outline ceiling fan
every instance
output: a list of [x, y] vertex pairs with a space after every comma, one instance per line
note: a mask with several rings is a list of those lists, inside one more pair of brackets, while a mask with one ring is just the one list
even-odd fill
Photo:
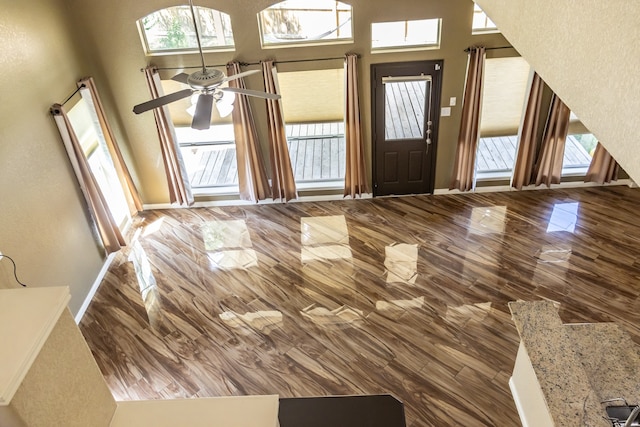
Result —
[[195, 93], [199, 93], [191, 127], [200, 130], [209, 129], [214, 101], [219, 102], [223, 97], [223, 92], [229, 92], [268, 99], [280, 99], [280, 95], [246, 89], [220, 86], [226, 82], [260, 72], [260, 70], [253, 70], [227, 76], [219, 70], [206, 67], [199, 33], [192, 0], [188, 0], [194, 25], [197, 42], [202, 64], [202, 69], [190, 74], [182, 73], [175, 75], [172, 80], [187, 84], [190, 88], [159, 97], [137, 105], [133, 109], [134, 113], [139, 114], [188, 97]]

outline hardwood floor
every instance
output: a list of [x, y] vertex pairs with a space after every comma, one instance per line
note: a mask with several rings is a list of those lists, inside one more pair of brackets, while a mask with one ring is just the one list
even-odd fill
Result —
[[[564, 322], [618, 322], [640, 343], [640, 306], [638, 284], [640, 273], [640, 227], [636, 224], [640, 207], [640, 190], [623, 187], [372, 199], [366, 200], [153, 211], [143, 213], [136, 222], [137, 237], [116, 258], [81, 323], [81, 329], [116, 400], [276, 393], [284, 397], [302, 396], [392, 393], [405, 402], [407, 426], [515, 426], [520, 424], [508, 385], [519, 341], [507, 307], [507, 301], [546, 298], [561, 302], [560, 315]], [[137, 260], [138, 275], [128, 257]]]

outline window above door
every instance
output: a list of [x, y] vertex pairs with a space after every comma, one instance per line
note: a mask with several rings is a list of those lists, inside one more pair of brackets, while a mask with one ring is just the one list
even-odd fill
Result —
[[266, 8], [258, 14], [261, 38], [263, 48], [278, 48], [299, 45], [316, 45], [351, 42], [353, 41], [352, 9], [350, 5], [334, 0], [286, 0]]

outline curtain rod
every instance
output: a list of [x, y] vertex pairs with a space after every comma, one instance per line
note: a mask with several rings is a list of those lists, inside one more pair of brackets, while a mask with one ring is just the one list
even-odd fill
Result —
[[[488, 47], [484, 49], [486, 50], [490, 50], [509, 49], [516, 49], [512, 46], [504, 46], [500, 47]], [[467, 47], [469, 48], [464, 49], [464, 52], [468, 53], [469, 52], [470, 52], [471, 47]]]
[[[278, 61], [274, 61], [274, 64], [297, 63], [306, 62], [326, 61], [333, 60], [344, 60], [344, 56], [340, 57], [322, 58], [312, 59], [290, 60]], [[203, 68], [200, 66], [185, 66], [183, 67], [156, 67], [160, 71], [171, 70], [188, 69]], [[259, 65], [262, 63], [259, 61], [257, 62], [238, 62], [242, 66], [246, 66]], [[209, 65], [206, 67], [223, 67], [228, 64], [217, 64], [215, 65]], [[145, 71], [142, 67], [139, 71]], [[357, 57], [360, 58], [360, 55]]]
[[78, 93], [81, 89], [86, 87], [87, 86], [83, 83], [61, 103], [59, 104], [63, 106], [72, 98], [72, 97]]

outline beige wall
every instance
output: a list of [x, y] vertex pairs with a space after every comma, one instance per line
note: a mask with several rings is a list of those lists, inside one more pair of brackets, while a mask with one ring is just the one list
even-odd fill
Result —
[[640, 151], [637, 147], [640, 134], [640, 85], [637, 80], [640, 67], [640, 3], [636, 1], [617, 0], [607, 1], [505, 0], [477, 0], [478, 4], [483, 8], [510, 41], [546, 82], [576, 114], [582, 122], [602, 143], [636, 182], [640, 179]]
[[[252, 1], [196, 0], [195, 4], [218, 9], [230, 15], [237, 51], [205, 55], [208, 65], [224, 64], [233, 59], [250, 63], [269, 58], [281, 61], [331, 57], [342, 57], [347, 51], [360, 54], [361, 97], [367, 152], [370, 160], [370, 95], [369, 71], [371, 63], [378, 63], [424, 59], [444, 59], [443, 98], [446, 106], [450, 97], [458, 97], [458, 106], [453, 108], [452, 116], [441, 119], [435, 188], [448, 187], [460, 117], [460, 106], [463, 89], [467, 57], [463, 50], [474, 43], [484, 43], [488, 46], [504, 46], [506, 42], [501, 34], [470, 36], [473, 3], [469, 0], [452, 0], [445, 2], [434, 0], [403, 0], [392, 2], [385, 0], [347, 0], [353, 6], [355, 42], [350, 44], [263, 50], [260, 45], [256, 13], [276, 1], [272, 0]], [[198, 54], [148, 57], [144, 55], [135, 23], [138, 19], [158, 9], [186, 3], [180, 0], [142, 0], [134, 2], [126, 0], [112, 0], [106, 8], [104, 2], [96, 0], [70, 0], [77, 22], [86, 23], [84, 40], [93, 51], [91, 60], [102, 67], [107, 80], [103, 84], [111, 90], [115, 101], [113, 113], [122, 124], [121, 129], [135, 161], [145, 203], [166, 203], [168, 196], [152, 114], [135, 115], [130, 111], [134, 105], [147, 100], [149, 96], [141, 69], [151, 62], [161, 67], [198, 66]], [[370, 22], [432, 18], [443, 18], [441, 49], [417, 52], [370, 54]], [[278, 67], [280, 71], [293, 71], [320, 68], [342, 67], [342, 60], [283, 64]], [[263, 102], [253, 100], [257, 123], [264, 137], [266, 122]], [[249, 88], [261, 89], [262, 82], [260, 74], [247, 78]]]
[[[93, 237], [91, 228], [78, 187], [56, 127], [48, 111], [51, 104], [63, 101], [75, 88], [75, 82], [85, 71], [67, 29], [71, 26], [61, 0], [0, 0], [0, 37], [2, 41], [0, 55], [0, 92], [3, 96], [0, 109], [0, 251], [14, 258], [17, 264], [19, 278], [32, 287], [69, 285], [73, 296], [69, 307], [75, 312], [79, 308], [103, 264], [103, 256]], [[16, 287], [11, 264], [7, 259], [0, 261], [0, 287]]]

